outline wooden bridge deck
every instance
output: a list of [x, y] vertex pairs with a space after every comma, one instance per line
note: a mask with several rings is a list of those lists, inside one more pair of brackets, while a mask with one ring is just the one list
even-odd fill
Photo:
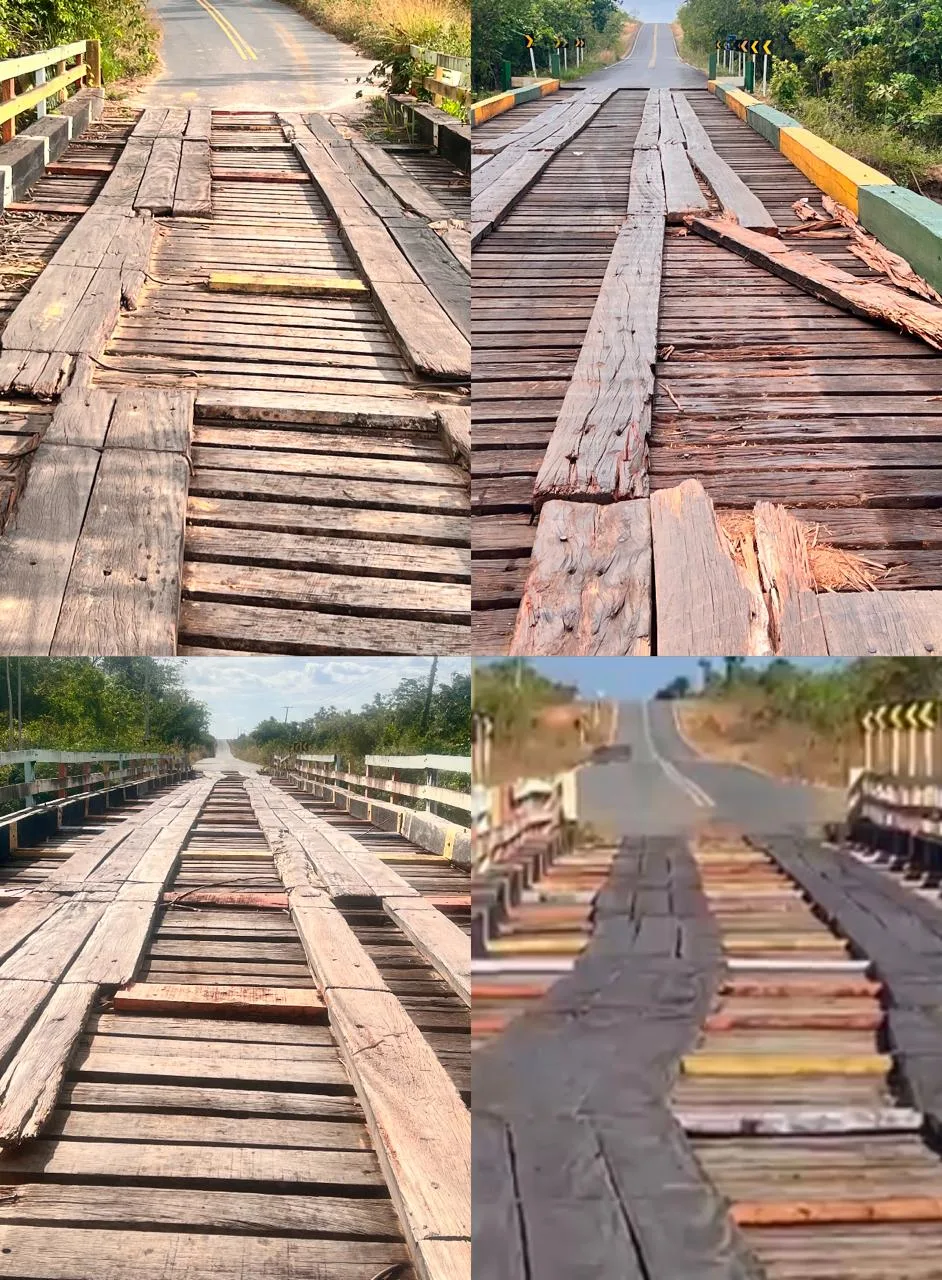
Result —
[[[605, 880], [563, 910], [558, 896], [573, 859], [554, 853], [476, 964], [475, 1138], [474, 1258], [496, 1280], [532, 1275], [561, 1280], [578, 1268], [600, 1280], [668, 1275], [805, 1280], [882, 1276], [891, 1268], [907, 1280], [930, 1280], [942, 1232], [942, 1166], [931, 1138], [939, 1108], [938, 970], [942, 959], [942, 913], [851, 857], [810, 840], [743, 838], [705, 831], [690, 848], [680, 840], [628, 841], [616, 852]], [[502, 943], [519, 936], [521, 954], [503, 954]], [[518, 857], [541, 858], [533, 843]], [[550, 974], [549, 960], [570, 960]], [[478, 988], [489, 1002], [477, 1013]]]
[[[111, 107], [7, 216], [0, 236], [12, 266], [40, 267], [92, 224], [80, 220], [132, 213], [130, 200], [150, 200], [156, 230], [144, 269], [113, 321], [89, 315], [73, 369], [15, 372], [7, 348], [27, 331], [18, 316], [14, 339], [2, 338], [11, 395], [0, 403], [0, 591], [24, 620], [9, 652], [466, 652], [469, 646], [467, 178], [422, 148], [383, 154], [384, 181], [319, 117], [314, 130], [270, 113], [192, 113], [206, 135], [202, 202], [174, 212], [148, 196], [151, 168], [134, 195], [137, 169], [149, 163], [161, 182], [158, 147], [181, 145], [152, 131], [191, 127]], [[31, 586], [22, 570], [55, 509], [58, 537], [41, 548], [45, 567]], [[7, 325], [30, 277], [0, 275]], [[112, 422], [133, 400], [135, 460], [124, 449], [132, 440]], [[70, 597], [80, 591], [99, 600], [89, 619], [74, 619]], [[93, 409], [80, 429], [70, 398]]]
[[[375, 928], [370, 900], [342, 912], [324, 891], [306, 851], [330, 848], [304, 820], [294, 825], [268, 780], [227, 774], [169, 789], [108, 826], [121, 840], [95, 867], [93, 828], [15, 858], [31, 868], [55, 866], [59, 884], [82, 888], [45, 923], [38, 911], [53, 895], [48, 877], [19, 881], [27, 898], [0, 911], [0, 994], [9, 1019], [23, 1018], [28, 1035], [7, 1032], [0, 1062], [0, 1275], [62, 1280], [97, 1275], [185, 1276], [197, 1280], [225, 1273], [372, 1279], [378, 1274], [448, 1280], [470, 1273], [469, 1114], [449, 1078], [469, 1085], [467, 1012], [397, 929]], [[28, 950], [51, 980], [51, 1004], [70, 1007], [61, 1031], [15, 977]], [[109, 931], [108, 912], [147, 901], [153, 924]], [[69, 924], [81, 901], [104, 897], [114, 893], [82, 936]], [[35, 1098], [37, 1060], [46, 1092]], [[33, 911], [33, 932], [24, 937], [22, 922]], [[388, 1034], [397, 1039], [394, 1053], [382, 1045]]]
[[[641, 518], [624, 537], [632, 550], [606, 556], [600, 531], [586, 544], [570, 525], [570, 557], [579, 567], [568, 590], [556, 597], [552, 536], [541, 550], [526, 616], [542, 609], [548, 624], [542, 642], [522, 626], [513, 651], [554, 652], [931, 652], [939, 637], [939, 488], [942, 373], [933, 347], [825, 302], [681, 226], [665, 227], [657, 319], [650, 357], [655, 380], [634, 497], [645, 498], [696, 477], [715, 504], [721, 521], [751, 517], [756, 503], [779, 503], [812, 530], [812, 537], [866, 560], [880, 594], [842, 593], [814, 633], [781, 641], [775, 620], [748, 640], [725, 617], [696, 637], [677, 633], [672, 605], [689, 587], [676, 552]], [[625, 297], [601, 302], [603, 278], [632, 199], [644, 200], [642, 188], [631, 191], [630, 170], [650, 152], [633, 150], [647, 97], [645, 90], [623, 90], [611, 95], [586, 127], [559, 149], [502, 221], [476, 245], [474, 265], [473, 625], [477, 652], [507, 652], [534, 560], [534, 486], [567, 395], [582, 387], [591, 401], [594, 376], [613, 403], [648, 357], [622, 350], [637, 327], [618, 325]], [[821, 194], [796, 168], [710, 94], [691, 90], [683, 95], [740, 191], [758, 197], [779, 230], [795, 231], [801, 223], [792, 205], [804, 199], [820, 212]], [[842, 228], [796, 236], [787, 243], [864, 282], [882, 278], [850, 251], [851, 233]], [[602, 581], [598, 631], [590, 622], [593, 595], [585, 574], [596, 555]], [[553, 631], [553, 618], [580, 613], [579, 590], [584, 590], [583, 632]], [[582, 348], [598, 303], [600, 331], [592, 358]], [[475, 132], [478, 149], [502, 135], [495, 120]], [[630, 296], [641, 310], [655, 301], [638, 282]], [[710, 534], [685, 527], [688, 550]], [[623, 507], [606, 517], [611, 528], [629, 516]], [[587, 362], [581, 383], [572, 381], [581, 352]], [[836, 615], [856, 618], [850, 639]], [[713, 592], [729, 604], [718, 572]]]

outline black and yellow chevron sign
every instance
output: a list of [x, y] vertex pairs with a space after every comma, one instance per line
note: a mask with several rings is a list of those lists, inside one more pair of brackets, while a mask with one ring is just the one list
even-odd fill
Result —
[[772, 41], [769, 39], [767, 39], [762, 42], [762, 52], [766, 55], [771, 55], [772, 51]]
[[524, 38], [526, 42], [526, 48], [529, 49], [534, 46], [534, 37], [529, 34], [525, 34]]
[[752, 40], [750, 46], [750, 50], [753, 55], [758, 54], [760, 45], [760, 40]]

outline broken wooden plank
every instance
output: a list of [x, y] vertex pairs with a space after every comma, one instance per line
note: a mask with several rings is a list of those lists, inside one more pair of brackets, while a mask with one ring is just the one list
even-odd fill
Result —
[[817, 597], [827, 645], [826, 653], [833, 656], [922, 656], [942, 652], [942, 591], [828, 592]]
[[212, 128], [212, 108], [190, 108], [189, 115], [184, 134], [185, 139], [190, 140], [207, 141], [211, 140]]
[[232, 292], [268, 295], [306, 296], [333, 295], [343, 296], [369, 294], [369, 288], [359, 278], [335, 276], [328, 277], [299, 275], [284, 273], [243, 271], [231, 272], [211, 271], [209, 275], [209, 289], [218, 292]]
[[778, 229], [774, 219], [759, 199], [727, 163], [717, 153], [708, 134], [683, 94], [674, 91], [671, 98], [683, 131], [689, 158], [707, 181], [725, 211], [735, 217], [741, 226], [777, 236]]
[[635, 150], [632, 159], [629, 188], [628, 213], [657, 216], [666, 219], [666, 203], [663, 174], [660, 155], [656, 148], [652, 150]]
[[792, 249], [782, 242], [724, 221], [694, 217], [688, 224], [696, 233], [811, 294], [850, 313], [911, 334], [937, 349], [942, 350], [942, 308], [921, 299], [906, 295], [893, 287], [863, 280], [809, 253]]
[[761, 581], [769, 603], [771, 638], [774, 651], [780, 654], [821, 656], [827, 653], [825, 635], [818, 604], [816, 585], [809, 562], [806, 527], [782, 507], [769, 503], [758, 503], [755, 509], [755, 538]]
[[11, 1147], [39, 1134], [51, 1115], [71, 1056], [97, 993], [97, 985], [66, 979], [55, 990], [18, 1049], [14, 1060], [0, 1079], [0, 1146]]
[[116, 1011], [127, 1013], [141, 1012], [152, 1014], [166, 1013], [176, 1017], [216, 1017], [226, 1019], [249, 1019], [308, 1022], [326, 1021], [326, 1009], [322, 998], [314, 988], [293, 988], [285, 986], [242, 986], [227, 984], [200, 985], [145, 981], [132, 983], [116, 992], [113, 1003]]
[[60, 656], [99, 654], [175, 654], [180, 595], [189, 464], [185, 456], [167, 452], [105, 448], [75, 553], [50, 652]]
[[759, 582], [757, 564], [741, 569], [733, 560], [710, 501], [700, 482], [690, 479], [675, 487], [654, 492], [650, 501], [653, 548], [658, 653], [664, 655], [765, 655], [770, 653], [767, 614]]
[[690, 163], [687, 152], [682, 143], [669, 143], [661, 142], [659, 149], [665, 192], [666, 216], [668, 224], [680, 224], [688, 216], [709, 213], [709, 202], [701, 189]]
[[213, 209], [212, 200], [211, 152], [209, 140], [192, 140], [188, 137], [183, 141], [171, 212], [176, 217], [211, 218]]
[[653, 396], [664, 221], [658, 214], [630, 214], [617, 237], [573, 375], [535, 483], [534, 502], [537, 509], [549, 498], [610, 499], [647, 496], [648, 488], [647, 458]]
[[438, 406], [436, 411], [446, 443], [454, 456], [470, 466], [471, 454], [471, 413], [470, 406], [454, 405], [456, 406]]
[[649, 508], [646, 500], [609, 504], [550, 501], [542, 507], [530, 568], [509, 650], [511, 654], [554, 655], [649, 655], [651, 647], [651, 532]]
[[12, 524], [0, 541], [0, 652], [11, 654], [49, 654], [100, 457], [96, 448], [42, 443], [34, 456], [29, 475], [29, 501], [18, 503]]
[[182, 142], [174, 137], [158, 137], [154, 141], [133, 205], [136, 210], [148, 210], [156, 216], [170, 214], [173, 208], [174, 197], [181, 160]]
[[97, 273], [93, 267], [48, 265], [10, 316], [3, 333], [3, 347], [5, 351], [50, 352], [63, 349], [58, 344], [58, 339], [65, 325], [77, 310]]

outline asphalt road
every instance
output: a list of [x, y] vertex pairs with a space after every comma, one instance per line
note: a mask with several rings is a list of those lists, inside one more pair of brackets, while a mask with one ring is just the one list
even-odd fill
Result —
[[362, 85], [357, 83], [374, 64], [279, 0], [151, 0], [151, 9], [163, 30], [161, 73], [130, 100], [141, 106], [208, 106], [227, 109], [326, 110], [351, 104]]
[[710, 823], [732, 824], [746, 832], [770, 834], [813, 828], [842, 815], [843, 794], [833, 789], [779, 781], [743, 766], [713, 763], [697, 755], [678, 733], [670, 702], [621, 704], [616, 743], [631, 747], [630, 758], [587, 767], [579, 773], [580, 817], [603, 831], [618, 835], [678, 835]]
[[631, 53], [625, 58], [609, 67], [592, 74], [579, 83], [595, 87], [602, 85], [620, 88], [705, 88], [706, 76], [682, 60], [677, 51], [676, 43], [670, 24], [643, 24], [638, 32]]

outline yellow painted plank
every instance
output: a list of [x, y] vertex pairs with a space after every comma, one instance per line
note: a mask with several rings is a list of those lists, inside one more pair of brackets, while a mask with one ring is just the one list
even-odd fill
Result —
[[866, 185], [891, 185], [893, 180], [801, 127], [781, 128], [779, 145], [781, 153], [822, 190], [857, 214], [859, 187]]
[[525, 937], [508, 937], [495, 939], [488, 942], [487, 950], [489, 954], [531, 955], [556, 954], [566, 955], [579, 953], [586, 947], [587, 935], [549, 934], [547, 935], [532, 935]]
[[728, 937], [723, 940], [724, 949], [728, 952], [744, 952], [749, 953], [767, 951], [835, 951], [843, 953], [846, 949], [846, 943], [828, 934], [809, 934], [805, 935], [738, 937]]
[[265, 272], [211, 272], [209, 278], [210, 291], [236, 292], [302, 296], [336, 294], [368, 294], [368, 287], [358, 278], [307, 276]]
[[824, 1055], [785, 1055], [771, 1054], [741, 1055], [695, 1054], [682, 1058], [683, 1074], [694, 1076], [796, 1076], [817, 1075], [833, 1076], [848, 1075], [885, 1075], [892, 1069], [892, 1056], [882, 1054], [828, 1056]]

